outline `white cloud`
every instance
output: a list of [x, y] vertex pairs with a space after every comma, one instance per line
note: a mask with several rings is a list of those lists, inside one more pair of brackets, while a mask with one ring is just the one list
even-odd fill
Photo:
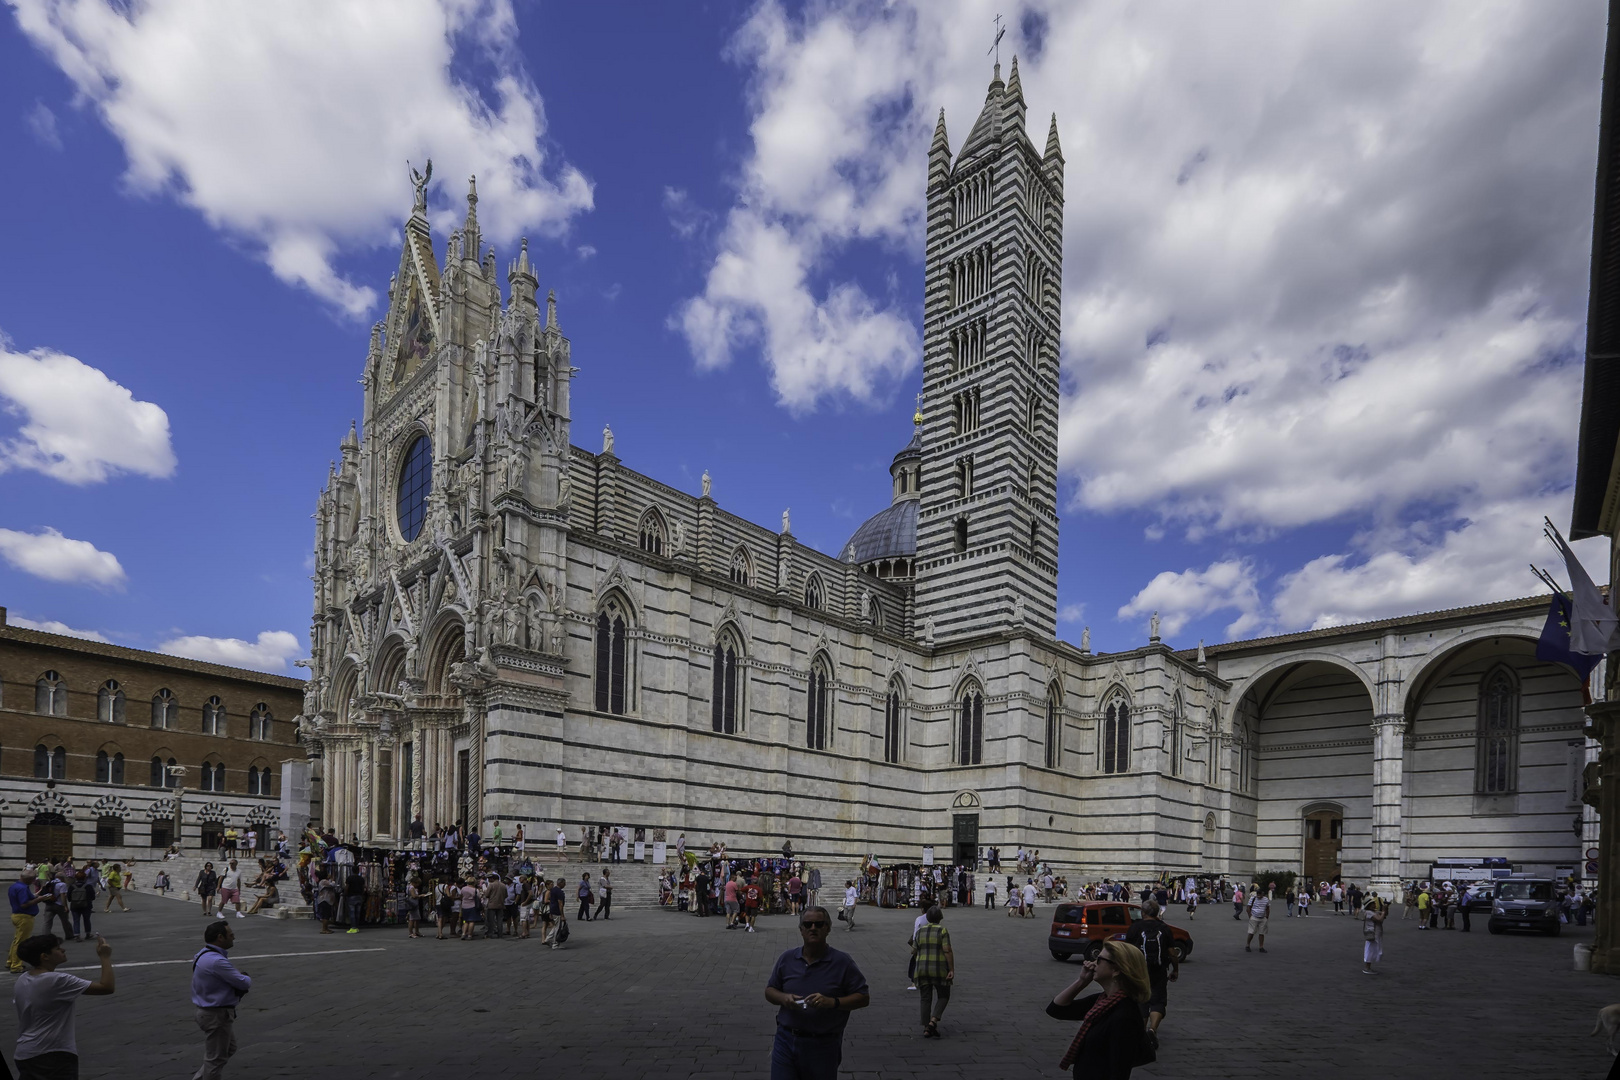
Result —
[[166, 412], [155, 404], [135, 400], [132, 392], [76, 358], [44, 348], [24, 354], [9, 351], [0, 336], [0, 408], [23, 419], [17, 438], [0, 442], [0, 473], [10, 468], [31, 469], [71, 484], [99, 483], [123, 471], [160, 479], [172, 475], [176, 467]]
[[1156, 610], [1160, 615], [1162, 636], [1175, 638], [1190, 621], [1218, 611], [1232, 610], [1238, 613], [1226, 628], [1226, 634], [1234, 636], [1244, 635], [1259, 624], [1261, 603], [1255, 569], [1247, 560], [1229, 559], [1213, 563], [1203, 570], [1189, 569], [1179, 572], [1166, 571], [1159, 574], [1117, 611], [1120, 619], [1145, 616]]
[[55, 529], [47, 527], [37, 534], [0, 528], [0, 557], [16, 569], [47, 581], [70, 584], [81, 584], [112, 589], [122, 588], [127, 576], [115, 555], [98, 549], [88, 541], [70, 539]]
[[26, 121], [30, 131], [41, 144], [55, 150], [61, 150], [63, 145], [57, 125], [55, 113], [41, 101], [36, 101], [34, 106], [27, 114]]
[[1057, 614], [1058, 621], [1065, 623], [1079, 623], [1084, 617], [1086, 607], [1085, 603], [1072, 603], [1061, 606]]
[[107, 637], [97, 631], [77, 629], [56, 620], [35, 620], [15, 615], [7, 615], [7, 625], [49, 633], [74, 637], [102, 643], [111, 643]]
[[264, 631], [252, 642], [235, 638], [221, 638], [202, 636], [184, 636], [165, 641], [158, 648], [159, 652], [230, 666], [284, 674], [290, 661], [303, 657], [307, 652], [294, 634], [284, 631]]
[[[213, 0], [150, 0], [137, 4], [110, 4], [102, 0], [11, 0], [22, 31], [62, 69], [123, 144], [129, 160], [127, 182], [137, 193], [169, 192], [228, 234], [250, 241], [281, 280], [308, 288], [351, 315], [363, 315], [377, 299], [373, 290], [348, 283], [332, 265], [343, 250], [387, 241], [411, 202], [405, 162], [432, 158], [447, 195], [459, 200], [462, 177], [478, 174], [480, 224], [489, 240], [509, 244], [521, 233], [560, 235], [574, 215], [592, 206], [592, 186], [575, 167], [552, 160], [540, 96], [521, 65], [511, 0], [401, 0], [381, 5], [348, 0], [295, 0], [271, 5]], [[486, 91], [457, 74], [473, 63], [493, 71]]]
[[[1253, 0], [1198, 6], [1075, 4], [1036, 0], [1002, 47], [1017, 52], [1036, 147], [1054, 110], [1066, 158], [1061, 465], [1076, 509], [1147, 514], [1150, 539], [1174, 530], [1238, 545], [1328, 521], [1362, 530], [1351, 545], [1290, 572], [1273, 601], [1220, 591], [1197, 569], [1162, 582], [1186, 612], [1225, 602], [1244, 632], [1530, 591], [1534, 580], [1519, 576], [1525, 527], [1505, 517], [1567, 484], [1573, 461], [1604, 24], [1601, 4], [1552, 21], [1534, 0], [1412, 4], [1381, 0], [1279, 6]], [[837, 394], [866, 398], [914, 368], [903, 334], [884, 332], [878, 357], [812, 329], [822, 320], [854, 327], [901, 317], [863, 294], [844, 269], [854, 258], [920, 251], [927, 146], [940, 105], [957, 149], [981, 107], [986, 79], [983, 32], [997, 9], [985, 0], [875, 4], [833, 0], [791, 15], [763, 0], [739, 34], [733, 54], [752, 74], [752, 142], [703, 292], [679, 312], [699, 367], [721, 365], [740, 347], [758, 345], [784, 403], [801, 410]], [[1366, 597], [1332, 595], [1333, 585], [1365, 587]]]

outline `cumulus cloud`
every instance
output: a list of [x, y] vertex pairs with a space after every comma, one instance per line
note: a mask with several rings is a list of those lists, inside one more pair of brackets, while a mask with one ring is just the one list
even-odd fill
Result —
[[[411, 202], [405, 163], [433, 158], [438, 178], [479, 177], [480, 223], [489, 239], [508, 244], [520, 233], [559, 235], [574, 215], [592, 206], [591, 184], [546, 144], [543, 103], [516, 50], [517, 31], [510, 0], [401, 0], [382, 5], [346, 0], [298, 0], [270, 5], [212, 0], [150, 0], [132, 5], [95, 0], [11, 0], [20, 27], [64, 72], [125, 147], [128, 185], [137, 193], [170, 193], [226, 233], [249, 242], [281, 280], [310, 289], [348, 314], [362, 316], [376, 301], [374, 290], [348, 282], [332, 265], [342, 250], [386, 241]], [[473, 65], [493, 73], [482, 87], [460, 74]]]
[[284, 631], [263, 631], [252, 642], [241, 639], [200, 636], [184, 636], [165, 641], [158, 648], [159, 652], [230, 666], [275, 673], [285, 673], [290, 662], [305, 655], [306, 651], [294, 634]]
[[[1072, 510], [1147, 513], [1150, 533], [1240, 544], [1327, 521], [1361, 531], [1343, 550], [1285, 571], [1274, 606], [1240, 592], [1234, 626], [1309, 625], [1405, 603], [1449, 603], [1446, 582], [1474, 566], [1480, 595], [1525, 592], [1512, 566], [1540, 512], [1510, 528], [1503, 515], [1560, 500], [1572, 466], [1605, 12], [1595, 4], [1551, 21], [1533, 0], [1407, 4], [1384, 0], [1281, 6], [1246, 0], [1211, 6], [1072, 4], [1034, 0], [1002, 47], [1017, 52], [1037, 147], [1055, 110], [1066, 159], [1061, 464]], [[852, 259], [920, 250], [927, 143], [941, 104], [956, 148], [979, 110], [986, 79], [983, 33], [996, 9], [975, 0], [875, 5], [833, 0], [791, 16], [764, 0], [740, 31], [733, 53], [753, 77], [751, 145], [703, 292], [679, 313], [699, 366], [723, 365], [739, 347], [757, 345], [786, 405], [803, 409], [838, 393], [867, 397], [914, 368], [902, 334], [877, 333], [878, 359], [832, 335], [803, 332], [819, 320], [848, 327], [901, 318], [838, 273]], [[1174, 574], [1161, 585], [1197, 605], [1236, 600], [1202, 578], [1214, 567]], [[1334, 596], [1324, 587], [1350, 573], [1363, 600]], [[1261, 593], [1270, 571], [1250, 565]]]
[[109, 639], [98, 631], [78, 629], [56, 620], [35, 620], [15, 615], [7, 615], [7, 625], [54, 634], [74, 637], [102, 643], [111, 643]]
[[10, 351], [0, 336], [0, 407], [23, 420], [16, 438], [0, 441], [0, 472], [13, 468], [30, 469], [74, 485], [98, 483], [124, 471], [159, 479], [172, 475], [176, 466], [166, 412], [156, 404], [136, 400], [131, 391], [76, 358], [47, 349], [37, 349], [25, 354]]
[[116, 555], [97, 549], [91, 542], [67, 538], [55, 529], [47, 527], [37, 534], [0, 528], [0, 556], [15, 569], [50, 582], [88, 585], [108, 589], [121, 589], [127, 577]]
[[1226, 634], [1237, 636], [1247, 633], [1261, 622], [1261, 602], [1255, 569], [1246, 559], [1228, 559], [1213, 563], [1203, 570], [1189, 569], [1180, 572], [1162, 571], [1117, 611], [1120, 619], [1145, 616], [1155, 611], [1160, 612], [1162, 636], [1174, 638], [1194, 619], [1223, 610], [1235, 611], [1237, 615], [1226, 628]]

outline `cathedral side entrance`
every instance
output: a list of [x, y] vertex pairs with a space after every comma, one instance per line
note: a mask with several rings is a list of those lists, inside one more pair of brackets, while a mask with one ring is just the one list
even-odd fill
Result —
[[1307, 813], [1304, 819], [1305, 836], [1304, 843], [1303, 874], [1315, 881], [1329, 880], [1338, 875], [1341, 857], [1343, 829], [1343, 817], [1341, 812], [1334, 810], [1319, 810]]

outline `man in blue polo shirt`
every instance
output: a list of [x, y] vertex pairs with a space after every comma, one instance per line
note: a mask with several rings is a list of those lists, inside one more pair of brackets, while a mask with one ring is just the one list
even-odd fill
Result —
[[38, 912], [38, 901], [39, 893], [36, 887], [37, 874], [32, 867], [25, 866], [17, 881], [11, 884], [8, 890], [14, 928], [14, 936], [9, 953], [7, 967], [12, 973], [22, 973], [26, 968], [18, 954], [18, 946], [32, 935], [34, 919]]
[[780, 954], [765, 989], [765, 1000], [779, 1007], [771, 1061], [771, 1080], [836, 1080], [841, 1059], [841, 1039], [851, 1011], [869, 1006], [868, 984], [850, 955], [827, 945], [832, 918], [824, 907], [807, 907], [800, 916], [801, 946]]

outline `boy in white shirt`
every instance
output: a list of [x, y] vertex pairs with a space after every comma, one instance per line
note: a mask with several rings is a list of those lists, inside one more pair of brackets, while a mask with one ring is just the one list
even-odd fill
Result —
[[47, 934], [30, 937], [17, 947], [17, 955], [27, 966], [14, 982], [13, 997], [18, 1019], [18, 1039], [14, 1058], [21, 1078], [79, 1076], [75, 1028], [75, 1008], [78, 995], [111, 995], [115, 989], [110, 946], [98, 934], [96, 952], [100, 962], [100, 975], [95, 983], [55, 969], [68, 960], [60, 938]]

